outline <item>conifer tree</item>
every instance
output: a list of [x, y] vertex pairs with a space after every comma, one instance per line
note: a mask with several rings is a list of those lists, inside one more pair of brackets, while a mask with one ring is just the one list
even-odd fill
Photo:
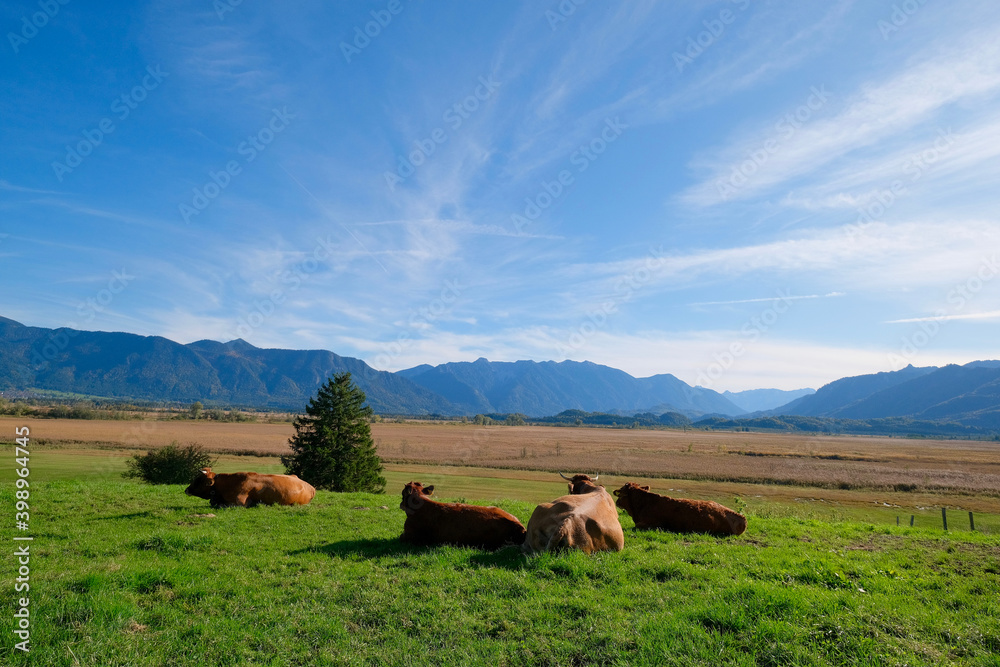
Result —
[[372, 440], [369, 422], [374, 410], [365, 404], [366, 397], [363, 391], [352, 383], [350, 372], [336, 374], [320, 387], [316, 396], [310, 399], [305, 415], [299, 416], [294, 423], [296, 434], [289, 440], [293, 452], [280, 458], [288, 474], [294, 474], [318, 488], [341, 492], [359, 491], [377, 493], [383, 493], [386, 481], [382, 475], [383, 467]]

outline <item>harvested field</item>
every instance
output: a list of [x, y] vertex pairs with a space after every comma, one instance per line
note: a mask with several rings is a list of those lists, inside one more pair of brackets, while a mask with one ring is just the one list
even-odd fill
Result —
[[1000, 494], [1000, 443], [986, 442], [720, 432], [542, 427], [478, 427], [466, 425], [388, 425], [372, 428], [385, 460], [413, 463], [445, 463], [496, 468], [518, 468], [538, 470], [577, 470], [687, 479], [808, 485], [826, 488], [872, 488], [902, 490], [939, 490]]
[[[864, 488], [911, 492], [948, 492], [1000, 496], [1000, 442], [853, 437], [843, 436], [527, 426], [519, 427], [495, 426], [487, 427], [449, 422], [373, 423], [372, 432], [383, 460], [394, 463], [469, 466], [528, 470], [602, 472], [608, 474], [746, 483], [786, 484], [834, 489]], [[229, 423], [182, 421], [119, 422], [74, 420], [27, 420], [37, 444], [98, 446], [139, 450], [167, 445], [173, 441], [200, 444], [211, 452], [277, 455], [288, 452], [287, 439], [295, 432], [291, 424]], [[0, 417], [0, 433], [13, 433], [15, 426], [25, 423], [24, 419]]]
[[30, 419], [0, 416], [0, 434], [13, 434], [15, 426], [30, 425], [32, 438], [37, 444], [66, 445], [111, 446], [117, 448], [140, 449], [162, 447], [177, 441], [180, 445], [198, 444], [212, 451], [258, 451], [264, 453], [285, 453], [288, 439], [295, 431], [290, 423], [238, 423], [182, 420], [138, 420], [134, 421], [47, 419]]

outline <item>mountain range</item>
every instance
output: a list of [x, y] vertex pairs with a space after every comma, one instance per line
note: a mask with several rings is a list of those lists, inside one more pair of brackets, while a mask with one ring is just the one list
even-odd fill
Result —
[[531, 361], [493, 362], [481, 358], [474, 362], [454, 362], [433, 366], [423, 365], [397, 372], [401, 376], [442, 396], [466, 413], [520, 413], [530, 416], [548, 416], [569, 409], [603, 412], [678, 412], [691, 416], [710, 414], [737, 415], [746, 411], [715, 391], [689, 385], [670, 374], [636, 378], [623, 371], [589, 362], [535, 362]]
[[225, 343], [203, 340], [184, 345], [158, 336], [31, 327], [0, 316], [0, 390], [46, 390], [120, 399], [163, 401], [302, 410], [321, 383], [336, 372], [349, 371], [375, 411], [385, 414], [430, 415], [465, 415], [519, 412], [532, 417], [555, 414], [567, 409], [644, 411], [654, 407], [661, 412], [680, 412], [693, 418], [708, 414], [732, 416], [746, 412], [713, 390], [690, 386], [670, 374], [637, 379], [620, 370], [588, 362], [490, 362], [486, 360], [417, 367], [395, 373], [377, 371], [360, 360], [321, 350], [302, 351], [258, 348], [240, 339]]
[[1000, 361], [978, 361], [961, 366], [923, 367], [840, 379], [816, 390], [806, 389], [789, 392], [770, 389], [721, 394], [710, 389], [690, 386], [669, 373], [639, 379], [621, 370], [585, 361], [452, 362], [435, 366], [423, 365], [393, 373], [373, 369], [361, 360], [322, 350], [261, 349], [239, 339], [225, 343], [203, 340], [184, 345], [158, 336], [30, 327], [0, 316], [0, 390], [46, 390], [125, 400], [184, 402], [200, 401], [206, 405], [302, 410], [318, 387], [334, 373], [349, 371], [375, 411], [384, 414], [423, 415], [459, 415], [521, 413], [529, 417], [551, 416], [567, 410], [629, 414], [680, 413], [690, 418], [789, 415], [856, 420], [896, 418], [955, 423], [989, 429], [1000, 429]]
[[917, 368], [911, 365], [901, 370], [840, 379], [821, 388], [816, 392], [769, 411], [769, 415], [795, 415], [859, 420], [904, 417], [917, 420], [948, 421], [990, 429], [1000, 428], [1000, 361], [976, 361], [967, 364]]
[[226, 343], [204, 340], [184, 345], [156, 336], [28, 327], [7, 318], [0, 318], [0, 390], [48, 390], [119, 399], [180, 402], [200, 401], [204, 404], [302, 410], [321, 383], [336, 372], [350, 371], [355, 382], [366, 392], [370, 405], [378, 412], [394, 414], [460, 414], [448, 401], [395, 374], [373, 369], [362, 361], [321, 350], [301, 351], [257, 348], [239, 339]]

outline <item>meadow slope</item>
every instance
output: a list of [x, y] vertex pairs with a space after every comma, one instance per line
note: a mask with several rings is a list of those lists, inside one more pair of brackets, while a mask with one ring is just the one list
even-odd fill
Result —
[[[997, 536], [819, 521], [751, 514], [748, 533], [732, 539], [633, 532], [627, 515], [625, 551], [588, 557], [578, 553], [527, 558], [514, 548], [492, 553], [449, 547], [418, 549], [398, 542], [403, 520], [396, 495], [319, 493], [311, 506], [210, 510], [204, 501], [183, 495], [181, 486], [148, 486], [132, 481], [86, 480], [32, 484], [31, 657], [9, 650], [14, 606], [11, 593], [0, 598], [0, 632], [5, 638], [5, 664], [122, 666], [157, 665], [846, 665], [1000, 665], [1000, 625], [995, 604], [1000, 595], [1000, 540]], [[502, 506], [526, 522], [534, 503], [506, 502]], [[0, 493], [0, 506], [11, 507], [14, 493], [6, 483]], [[10, 529], [4, 525], [1, 538], [10, 545]]]
[[[395, 463], [531, 470], [601, 472], [635, 476], [755, 483], [793, 484], [823, 488], [941, 491], [1000, 497], [1000, 442], [990, 441], [908, 439], [818, 435], [533, 426], [516, 427], [498, 426], [485, 427], [454, 422], [373, 423], [372, 433], [382, 459]], [[278, 455], [288, 452], [288, 438], [295, 434], [291, 423], [228, 423], [182, 420], [158, 421], [97, 421], [0, 417], [0, 434], [12, 434], [21, 423], [31, 425], [33, 439], [41, 444], [117, 448], [140, 451], [172, 443], [199, 444], [211, 452]]]

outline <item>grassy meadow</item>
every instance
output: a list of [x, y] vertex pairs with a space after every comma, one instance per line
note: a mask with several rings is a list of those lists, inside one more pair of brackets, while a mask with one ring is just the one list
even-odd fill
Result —
[[[1000, 441], [906, 439], [795, 433], [791, 434], [534, 426], [479, 426], [454, 422], [412, 422], [372, 424], [372, 433], [382, 459], [403, 466], [442, 466], [527, 471], [556, 471], [583, 466], [591, 474], [598, 472], [632, 477], [678, 479], [754, 485], [794, 485], [832, 490], [879, 490], [963, 494], [997, 499], [993, 512], [1000, 512]], [[220, 455], [277, 456], [288, 451], [288, 439], [295, 431], [290, 423], [224, 423], [201, 420], [132, 421], [0, 418], [0, 440], [24, 422], [31, 425], [33, 441], [46, 447], [95, 448], [141, 451], [171, 444], [195, 444]], [[976, 511], [991, 511], [984, 507], [968, 507]]]
[[[514, 548], [493, 553], [450, 547], [419, 549], [398, 542], [404, 518], [395, 495], [319, 493], [311, 506], [210, 510], [205, 501], [185, 496], [180, 486], [149, 486], [128, 480], [36, 482], [32, 487], [31, 655], [7, 652], [4, 664], [125, 666], [148, 665], [642, 665], [934, 665], [945, 664], [1000, 665], [1000, 538], [995, 536], [752, 515], [748, 533], [732, 539], [635, 532], [625, 515], [626, 545], [624, 552], [588, 557], [579, 553], [527, 558]], [[14, 608], [10, 592], [0, 600], [0, 632], [9, 639]], [[506, 502], [502, 505], [526, 523], [534, 503]], [[9, 484], [0, 495], [4, 507], [14, 504]]]
[[[182, 486], [150, 486], [120, 477], [131, 449], [115, 439], [95, 440], [81, 428], [77, 438], [50, 438], [31, 445], [31, 654], [13, 651], [15, 559], [3, 559], [7, 594], [0, 596], [1, 665], [165, 665], [1000, 665], [1000, 515], [996, 490], [937, 489], [829, 488], [797, 483], [764, 484], [730, 480], [601, 475], [608, 488], [642, 478], [658, 491], [684, 497], [711, 498], [748, 513], [749, 531], [735, 538], [633, 532], [629, 516], [620, 514], [627, 540], [624, 552], [591, 556], [573, 553], [527, 558], [514, 548], [492, 553], [454, 547], [416, 548], [398, 542], [404, 519], [397, 494], [407, 480], [435, 484], [442, 499], [498, 504], [526, 523], [536, 503], [565, 493], [565, 483], [549, 470], [444, 465], [425, 459], [387, 463], [387, 495], [319, 493], [310, 506], [211, 510], [205, 500], [184, 496]], [[9, 508], [9, 520], [0, 524], [0, 539], [13, 551], [14, 448], [0, 443], [0, 506]], [[274, 454], [238, 455], [219, 437], [218, 471], [283, 472]], [[952, 445], [892, 442], [899, 460], [923, 466]], [[960, 472], [979, 465], [981, 443], [971, 443], [968, 458], [940, 466]], [[802, 443], [768, 436], [772, 454], [800, 452]], [[862, 439], [829, 444], [871, 456]], [[420, 438], [408, 434], [405, 448], [429, 459]], [[268, 429], [234, 431], [240, 438], [276, 438]], [[705, 453], [725, 460], [717, 441], [698, 440]], [[544, 434], [567, 443], [577, 429], [552, 429]], [[941, 530], [940, 506], [949, 507], [950, 532]], [[53, 426], [32, 420], [32, 440]], [[976, 532], [969, 531], [965, 509], [976, 510]], [[634, 453], [644, 448], [640, 440], [620, 441]], [[596, 473], [585, 457], [573, 461]], [[436, 426], [428, 434], [463, 427]]]
[[[950, 531], [969, 530], [968, 511], [973, 511], [976, 531], [1000, 535], [1000, 498], [962, 493], [943, 494], [851, 489], [826, 489], [790, 484], [759, 484], [654, 478], [605, 474], [601, 479], [610, 489], [629, 481], [649, 484], [655, 491], [672, 496], [713, 500], [732, 506], [738, 505], [759, 516], [804, 518], [826, 521], [863, 521], [881, 525], [908, 525], [912, 515], [915, 527], [942, 528], [941, 507], [947, 507]], [[411, 480], [436, 485], [440, 492], [468, 501], [495, 503], [515, 499], [537, 503], [549, 500], [563, 492], [564, 484], [553, 472], [444, 465], [386, 463], [387, 491], [396, 492]], [[113, 447], [97, 448], [77, 445], [35, 446], [32, 456], [32, 475], [41, 480], [88, 480], [115, 479], [124, 471], [131, 451]], [[256, 471], [263, 473], [284, 473], [279, 457], [217, 454], [216, 472]], [[0, 467], [0, 484], [12, 482], [15, 477], [12, 467]], [[11, 447], [0, 442], [0, 456]]]

